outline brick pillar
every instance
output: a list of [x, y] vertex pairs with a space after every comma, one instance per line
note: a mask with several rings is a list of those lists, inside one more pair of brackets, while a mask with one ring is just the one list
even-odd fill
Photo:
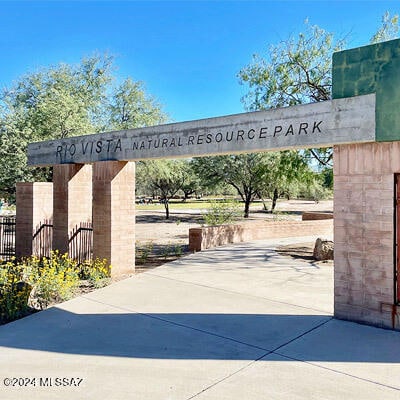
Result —
[[103, 258], [107, 259], [112, 267], [112, 275], [116, 276], [134, 271], [135, 255], [135, 162], [129, 162], [107, 161], [94, 163], [93, 170], [93, 249], [94, 257]]
[[[341, 318], [400, 330], [400, 307], [394, 304], [394, 258], [396, 254], [394, 244], [395, 235], [394, 212], [394, 182], [395, 174], [400, 172], [400, 115], [399, 111], [400, 97], [400, 64], [399, 39], [348, 50], [333, 54], [332, 85], [332, 98], [337, 99], [375, 93], [376, 97], [375, 117], [376, 143], [353, 144], [334, 146], [334, 194], [335, 282], [335, 316]], [[352, 130], [349, 126], [348, 134], [350, 139]]]
[[[41, 225], [51, 220], [53, 216], [53, 184], [45, 182], [38, 182], [34, 183], [16, 183], [16, 240], [15, 244], [17, 257], [23, 257], [32, 255], [36, 255], [40, 256], [40, 249], [34, 245], [33, 237], [37, 230], [39, 230]], [[43, 238], [43, 242], [41, 248], [44, 251], [49, 251], [51, 247], [51, 237]]]
[[383, 327], [400, 329], [399, 312], [394, 305], [394, 180], [394, 174], [400, 172], [400, 142], [390, 142], [386, 143], [371, 143], [334, 146], [334, 239], [335, 317], [371, 324]]
[[68, 252], [69, 248], [69, 239], [74, 228], [85, 222], [90, 222], [92, 218], [92, 166], [83, 164], [67, 164], [63, 165], [55, 165], [53, 171], [53, 187], [54, 191], [53, 202], [54, 215], [53, 242], [53, 249], [57, 249], [62, 253]]

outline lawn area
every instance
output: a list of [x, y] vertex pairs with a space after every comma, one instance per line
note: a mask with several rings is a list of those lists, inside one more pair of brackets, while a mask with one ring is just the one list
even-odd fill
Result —
[[[169, 206], [170, 210], [194, 210], [199, 209], [203, 210], [211, 208], [212, 203], [218, 201], [226, 201], [235, 200], [232, 198], [227, 197], [223, 198], [204, 198], [200, 200], [192, 199], [188, 200], [184, 202], [180, 199], [171, 199], [169, 202]], [[164, 210], [164, 205], [160, 204], [158, 200], [154, 200], [153, 204], [136, 204], [136, 209], [141, 211]], [[251, 208], [262, 207], [262, 202], [258, 200], [251, 203]], [[268, 200], [266, 202], [269, 206], [272, 201]], [[241, 201], [234, 199], [242, 204], [245, 204]]]
[[[208, 200], [190, 200], [183, 202], [179, 199], [172, 199], [169, 203], [170, 209], [176, 210], [199, 209], [207, 209], [211, 207], [211, 200], [207, 199]], [[149, 210], [164, 210], [164, 205], [159, 203], [157, 200], [152, 204], [136, 204], [136, 209], [144, 211]]]

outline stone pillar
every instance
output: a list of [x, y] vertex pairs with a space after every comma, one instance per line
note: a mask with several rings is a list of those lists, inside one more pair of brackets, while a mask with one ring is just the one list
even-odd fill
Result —
[[107, 259], [112, 267], [112, 275], [117, 276], [134, 271], [135, 255], [135, 162], [106, 161], [94, 163], [93, 168], [93, 252], [95, 258]]
[[[17, 257], [24, 257], [34, 255], [40, 256], [45, 255], [51, 250], [51, 232], [47, 229], [43, 229], [43, 224], [50, 224], [53, 216], [53, 184], [45, 182], [38, 182], [34, 183], [16, 183], [16, 235], [15, 248]], [[47, 238], [41, 233], [48, 232]], [[39, 244], [39, 236], [41, 240]]]
[[55, 165], [53, 171], [53, 185], [54, 193], [53, 200], [54, 208], [53, 248], [58, 250], [62, 253], [69, 252], [69, 241], [72, 231], [82, 223], [90, 222], [92, 219], [92, 166], [88, 164], [65, 164], [63, 165]]
[[[399, 39], [335, 53], [333, 57], [332, 80], [332, 98], [337, 99], [374, 93], [376, 97], [375, 121], [376, 143], [334, 146], [334, 178], [335, 202], [334, 206], [335, 264], [335, 317], [381, 326], [400, 329], [399, 318], [399, 309], [394, 300], [394, 257], [395, 253], [394, 210], [394, 174], [400, 173], [400, 78], [400, 41]], [[350, 124], [348, 131], [343, 133], [351, 137], [352, 126]]]
[[394, 174], [400, 172], [400, 142], [342, 145], [334, 146], [334, 239], [335, 317], [371, 324], [383, 327], [400, 329], [398, 313], [394, 304], [394, 195]]

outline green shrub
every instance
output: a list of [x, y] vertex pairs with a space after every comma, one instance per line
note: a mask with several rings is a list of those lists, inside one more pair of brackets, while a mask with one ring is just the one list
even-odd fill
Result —
[[309, 185], [304, 184], [300, 187], [299, 196], [306, 199], [311, 200], [318, 202], [318, 201], [327, 199], [332, 198], [333, 194], [332, 190], [326, 188], [315, 182], [313, 184]]
[[153, 251], [154, 247], [154, 245], [152, 241], [149, 242], [143, 245], [138, 245], [140, 244], [136, 243], [135, 252], [135, 257], [137, 261], [141, 264], [144, 264], [147, 260], [150, 255]]
[[284, 214], [280, 211], [275, 209], [272, 214], [273, 216], [273, 220], [276, 221], [284, 220], [285, 219]]
[[176, 244], [173, 249], [173, 252], [176, 257], [181, 257], [183, 253], [183, 250], [181, 245], [177, 244]]
[[223, 201], [218, 201], [212, 202], [210, 207], [204, 215], [205, 224], [210, 226], [217, 225], [228, 224], [236, 221], [241, 218], [240, 206], [239, 202], [235, 201], [230, 201], [227, 200]]
[[172, 244], [170, 241], [168, 244], [162, 247], [161, 252], [161, 256], [163, 256], [165, 260], [166, 259], [169, 257], [177, 257], [177, 258], [181, 257], [183, 253], [183, 249], [181, 245], [179, 244]]
[[169, 242], [167, 245], [163, 246], [161, 250], [161, 254], [164, 258], [166, 260], [173, 252], [173, 248]]

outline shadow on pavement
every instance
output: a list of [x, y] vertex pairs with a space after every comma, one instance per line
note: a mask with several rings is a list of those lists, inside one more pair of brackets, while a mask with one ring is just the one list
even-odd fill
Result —
[[400, 363], [400, 333], [333, 320], [327, 315], [230, 314], [158, 313], [141, 314], [135, 313], [76, 314], [55, 307], [46, 311], [0, 327], [0, 346], [11, 348], [24, 349], [71, 354], [110, 356], [152, 359], [200, 359], [223, 360], [252, 360], [269, 351], [278, 350], [284, 354], [287, 347], [281, 347], [290, 342], [289, 347], [296, 347], [292, 352], [302, 359], [313, 361], [331, 361], [389, 363]]

